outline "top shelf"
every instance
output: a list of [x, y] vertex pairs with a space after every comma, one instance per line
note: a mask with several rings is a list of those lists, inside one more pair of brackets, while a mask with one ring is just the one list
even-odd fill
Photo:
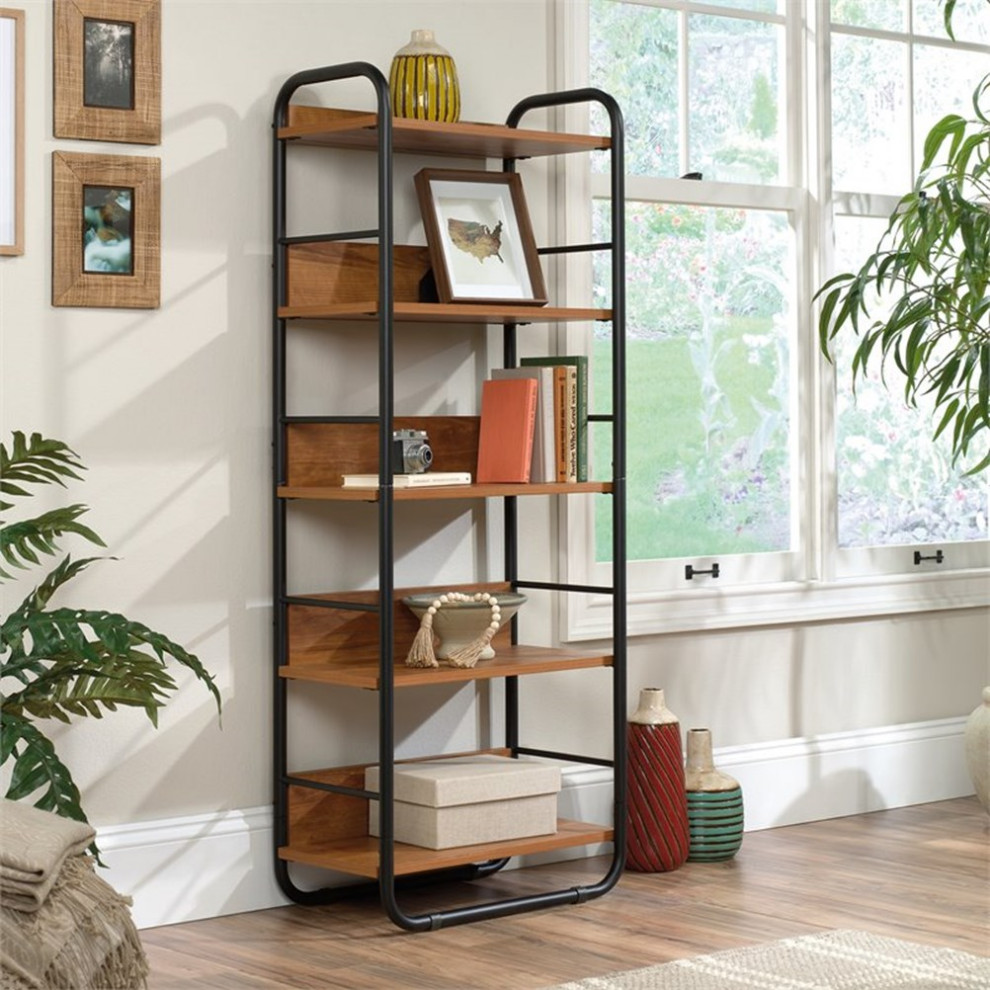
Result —
[[[394, 152], [474, 158], [527, 158], [610, 149], [611, 141], [609, 137], [522, 129], [499, 125], [465, 122], [445, 123], [392, 117], [393, 147]], [[287, 125], [279, 128], [277, 134], [280, 139], [297, 141], [302, 144], [366, 150], [376, 150], [378, 138], [378, 117], [376, 113], [299, 105], [289, 105]]]

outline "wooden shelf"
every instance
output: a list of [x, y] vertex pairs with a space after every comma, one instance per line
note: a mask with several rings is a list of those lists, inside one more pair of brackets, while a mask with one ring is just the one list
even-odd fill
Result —
[[[394, 843], [395, 875], [406, 875], [502, 858], [611, 841], [614, 833], [611, 827], [558, 819], [558, 830], [555, 834], [436, 850], [398, 843]], [[379, 839], [367, 836], [334, 839], [321, 843], [287, 845], [277, 850], [280, 859], [376, 879], [379, 874]]]
[[[394, 319], [407, 322], [505, 324], [553, 323], [583, 321], [608, 321], [612, 319], [612, 310], [604, 309], [521, 305], [420, 303], [416, 302], [395, 302], [393, 306]], [[353, 302], [284, 306], [278, 308], [278, 316], [282, 319], [338, 320], [370, 320], [378, 318], [377, 300], [358, 300]]]
[[[422, 668], [406, 667], [403, 656], [395, 657], [393, 671], [393, 683], [396, 688], [463, 682], [611, 666], [613, 661], [612, 655], [594, 651], [579, 651], [521, 645], [497, 645], [494, 659], [479, 661], [474, 668], [460, 668], [444, 665], [437, 668]], [[289, 664], [279, 667], [279, 675], [284, 678], [376, 690], [381, 686], [378, 658], [357, 658], [338, 663], [314, 661], [314, 651], [300, 649], [294, 653], [290, 644]]]
[[[442, 123], [392, 117], [393, 148], [394, 152], [474, 158], [528, 158], [608, 149], [612, 145], [609, 137], [543, 131], [472, 122]], [[378, 119], [376, 113], [299, 105], [290, 105], [287, 125], [278, 129], [278, 138], [306, 144], [348, 149], [373, 150], [378, 146]]]
[[[398, 501], [425, 501], [516, 496], [557, 495], [584, 493], [610, 493], [613, 487], [611, 482], [593, 481], [574, 483], [481, 484], [444, 486], [404, 489], [393, 489], [393, 500]], [[379, 488], [344, 488], [340, 486], [307, 486], [287, 485], [276, 488], [279, 498], [328, 501], [354, 501], [377, 502], [379, 498]]]

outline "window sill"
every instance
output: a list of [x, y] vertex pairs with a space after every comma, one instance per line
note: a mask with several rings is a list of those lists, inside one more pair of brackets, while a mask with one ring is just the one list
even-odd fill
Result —
[[[629, 637], [674, 633], [849, 620], [886, 616], [990, 607], [990, 569], [980, 568], [937, 575], [847, 579], [830, 582], [797, 582], [718, 589], [708, 587], [669, 593], [633, 593], [628, 596], [627, 633]], [[611, 600], [608, 596], [576, 595], [569, 601], [564, 620], [564, 641], [610, 638], [612, 634]]]

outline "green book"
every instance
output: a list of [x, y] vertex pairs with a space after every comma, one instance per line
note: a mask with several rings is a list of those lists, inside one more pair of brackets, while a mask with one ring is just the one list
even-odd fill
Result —
[[589, 481], [588, 434], [588, 355], [572, 355], [570, 356], [557, 356], [525, 357], [520, 360], [520, 366], [539, 366], [572, 365], [577, 369], [577, 481]]

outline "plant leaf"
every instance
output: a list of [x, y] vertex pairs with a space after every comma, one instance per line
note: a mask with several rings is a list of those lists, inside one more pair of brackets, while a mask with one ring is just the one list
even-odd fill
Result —
[[[52, 743], [29, 720], [5, 712], [0, 731], [0, 766], [13, 757], [14, 766], [6, 796], [8, 800], [26, 800], [37, 794], [33, 806], [77, 821], [89, 822], [81, 806], [80, 794], [69, 770], [59, 758]], [[99, 859], [99, 850], [95, 841], [89, 848], [102, 867], [106, 865]]]
[[0, 493], [22, 497], [26, 492], [10, 482], [21, 482], [25, 484], [43, 484], [56, 483], [64, 486], [64, 478], [81, 479], [77, 471], [85, 470], [76, 453], [63, 442], [44, 438], [40, 433], [33, 433], [28, 440], [23, 432], [15, 431], [10, 453], [4, 444], [0, 444]]
[[[76, 520], [88, 510], [84, 505], [78, 504], [53, 510], [33, 518], [7, 525], [0, 532], [0, 554], [7, 563], [14, 567], [25, 568], [25, 562], [33, 564], [39, 563], [38, 553], [53, 555], [58, 552], [57, 540], [67, 533], [74, 533], [99, 546], [105, 546], [105, 542], [91, 529]], [[12, 576], [0, 566], [0, 578], [8, 579]]]

